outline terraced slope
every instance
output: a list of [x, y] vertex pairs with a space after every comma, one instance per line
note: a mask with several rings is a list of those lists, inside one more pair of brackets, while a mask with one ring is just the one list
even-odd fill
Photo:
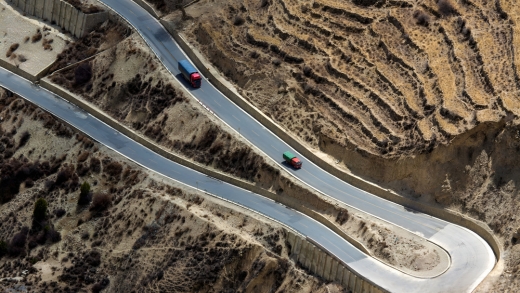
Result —
[[197, 4], [199, 9], [206, 9], [212, 13], [204, 13], [187, 29], [186, 34], [198, 42], [203, 51], [218, 68], [239, 85], [245, 97], [274, 119], [314, 147], [322, 147], [324, 142], [332, 142], [361, 152], [389, 158], [426, 152], [485, 121], [497, 121], [511, 113], [517, 114], [519, 103], [517, 95], [520, 84], [516, 62], [518, 50], [515, 46], [516, 15], [511, 11], [516, 9], [514, 3], [495, 1], [434, 1], [338, 0], [317, 0], [312, 2], [295, 0], [248, 0], [242, 1], [228, 0], [225, 4], [206, 1]]

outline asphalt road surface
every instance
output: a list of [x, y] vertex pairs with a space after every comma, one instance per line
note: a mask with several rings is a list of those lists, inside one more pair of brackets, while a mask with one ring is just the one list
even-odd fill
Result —
[[[340, 180], [308, 161], [215, 89], [208, 81], [203, 80], [201, 89], [192, 89], [182, 78], [177, 68], [177, 61], [187, 58], [165, 29], [155, 19], [139, 6], [130, 0], [103, 0], [103, 2], [126, 18], [139, 32], [169, 70], [200, 100], [230, 126], [240, 131], [243, 136], [280, 164], [284, 168], [302, 181], [325, 194], [387, 221], [421, 235], [442, 247], [451, 255], [452, 266], [442, 275], [433, 279], [419, 279], [399, 272], [363, 254], [350, 244], [327, 228], [312, 219], [286, 208], [260, 196], [211, 178], [170, 161], [156, 154], [135, 142], [73, 105], [5, 70], [0, 70], [0, 85], [22, 96], [89, 135], [93, 138], [143, 166], [188, 185], [193, 186], [242, 205], [281, 222], [318, 242], [324, 247], [339, 257], [354, 270], [391, 292], [471, 292], [491, 270], [495, 262], [494, 255], [487, 243], [474, 233], [464, 228], [405, 208], [358, 189]], [[287, 150], [293, 151], [303, 162], [303, 168], [297, 171], [282, 163], [281, 154]]]
[[[141, 35], [170, 72], [196, 97], [212, 110], [221, 119], [260, 149], [296, 177], [317, 190], [349, 205], [418, 234], [443, 247], [450, 253], [452, 260], [452, 268], [444, 275], [452, 275], [451, 272], [456, 272], [450, 282], [443, 287], [455, 292], [471, 291], [491, 270], [495, 263], [494, 255], [490, 247], [476, 234], [466, 229], [432, 217], [428, 215], [408, 210], [401, 206], [361, 190], [348, 184], [323, 170], [306, 159], [232, 102], [211, 85], [207, 80], [203, 79], [201, 88], [193, 89], [182, 77], [177, 67], [177, 61], [188, 58], [161, 24], [144, 9], [131, 0], [100, 0], [105, 4], [125, 18]], [[296, 154], [303, 161], [303, 168], [298, 171], [283, 163], [282, 153], [288, 150]], [[460, 254], [462, 246], [466, 252]]]

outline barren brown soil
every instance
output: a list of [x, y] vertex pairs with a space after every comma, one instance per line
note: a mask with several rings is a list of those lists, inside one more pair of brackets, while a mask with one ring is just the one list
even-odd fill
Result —
[[[285, 230], [277, 224], [251, 213], [150, 173], [66, 126], [38, 108], [0, 89], [0, 189], [3, 203], [0, 207], [0, 289], [9, 292], [140, 292], [343, 292], [343, 288], [333, 284], [328, 284], [308, 274], [287, 258], [288, 248], [285, 243]], [[42, 197], [48, 202], [48, 213], [43, 220], [34, 221], [32, 216], [35, 200]], [[91, 183], [90, 198], [86, 204], [78, 204], [81, 182]]]
[[[199, 44], [201, 49], [222, 72], [242, 89], [244, 95], [263, 111], [312, 146], [319, 147], [321, 142], [326, 138], [351, 149], [388, 158], [424, 153], [485, 121], [495, 121], [509, 113], [517, 111], [516, 99], [512, 93], [519, 89], [513, 42], [513, 27], [506, 12], [500, 12], [500, 4], [480, 2], [452, 3], [454, 11], [446, 16], [434, 1], [426, 1], [419, 4], [403, 1], [314, 1], [310, 3], [295, 0], [275, 1], [231, 1], [220, 4], [209, 1], [202, 1], [189, 8], [187, 12], [208, 6], [215, 12], [203, 14], [187, 27], [186, 34]], [[417, 18], [424, 15], [430, 20], [420, 24]]]

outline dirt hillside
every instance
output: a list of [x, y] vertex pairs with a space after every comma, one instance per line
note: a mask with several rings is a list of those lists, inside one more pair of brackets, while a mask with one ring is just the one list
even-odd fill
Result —
[[[263, 157], [258, 151], [203, 108], [192, 98], [186, 94], [152, 54], [141, 38], [135, 34], [128, 35], [122, 27], [111, 23], [106, 23], [90, 34], [81, 39], [71, 43], [60, 55], [54, 69], [65, 68], [57, 71], [50, 77], [52, 81], [70, 90], [137, 132], [151, 139], [168, 150], [217, 170], [253, 183], [278, 194], [296, 206], [304, 206], [327, 217], [333, 223], [363, 244], [379, 259], [403, 270], [413, 273], [419, 272], [438, 271], [445, 267], [447, 259], [439, 255], [439, 248], [427, 241], [408, 231], [392, 227], [386, 223], [312, 191], [295, 180], [284, 171], [280, 172], [274, 162]], [[100, 52], [94, 58], [82, 63], [67, 67], [71, 60], [75, 60], [85, 52]], [[106, 44], [112, 42], [114, 37], [109, 38], [104, 35], [117, 34], [120, 42], [111, 47]], [[397, 237], [402, 240], [389, 245], [390, 240]]]
[[[324, 284], [321, 280], [309, 275], [288, 259], [284, 230], [280, 226], [261, 217], [150, 173], [57, 121], [53, 117], [19, 98], [0, 90], [0, 200], [0, 288], [7, 292], [144, 292], [340, 292], [344, 289], [333, 284]], [[45, 199], [47, 212], [37, 219], [35, 201]], [[83, 194], [83, 182], [90, 184], [89, 190]]]
[[510, 281], [517, 277], [517, 247], [519, 222], [517, 217], [519, 173], [518, 163], [519, 141], [518, 57], [519, 19], [518, 5], [513, 1], [476, 1], [430, 0], [421, 2], [376, 0], [326, 1], [271, 0], [217, 1], [202, 0], [185, 9], [190, 18], [181, 21], [180, 12], [173, 12], [164, 19], [176, 23], [182, 32], [238, 90], [243, 96], [309, 147], [325, 155], [330, 162], [338, 161], [336, 166], [418, 200], [457, 210], [488, 223], [503, 243], [506, 253], [507, 265], [495, 275], [500, 277], [500, 282], [493, 278], [483, 286], [483, 291], [516, 290], [518, 285]]
[[514, 23], [498, 2], [484, 2], [424, 1], [419, 4], [405, 1], [301, 1], [293, 0], [271, 1], [230, 1], [220, 4], [204, 0], [190, 8], [197, 16], [196, 7], [210, 6], [214, 13], [203, 14], [187, 27], [186, 34], [199, 43], [200, 47], [217, 67], [243, 90], [243, 94], [266, 113], [316, 148], [324, 138], [369, 153], [389, 158], [426, 152], [485, 121], [495, 121], [509, 113], [517, 111], [517, 99], [514, 94], [520, 87], [515, 64]]

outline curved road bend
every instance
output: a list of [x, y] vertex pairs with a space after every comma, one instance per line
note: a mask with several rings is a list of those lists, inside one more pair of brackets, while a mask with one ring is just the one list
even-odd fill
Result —
[[436, 280], [419, 279], [403, 274], [364, 254], [344, 239], [320, 223], [302, 214], [259, 195], [210, 177], [169, 160], [155, 153], [102, 122], [85, 111], [48, 91], [0, 67], [0, 86], [12, 91], [45, 110], [62, 119], [99, 142], [141, 165], [184, 184], [203, 190], [248, 208], [282, 223], [291, 228], [312, 239], [337, 256], [355, 271], [364, 276], [368, 277], [374, 282], [386, 289], [393, 292], [448, 292], [446, 287], [432, 287], [432, 283], [442, 283], [446, 285], [445, 274]]
[[487, 243], [474, 233], [461, 227], [432, 217], [428, 215], [407, 210], [401, 206], [383, 199], [354, 187], [323, 170], [294, 151], [303, 160], [303, 169], [295, 170], [282, 163], [281, 154], [287, 150], [292, 150], [290, 146], [276, 136], [231, 101], [211, 85], [205, 78], [200, 89], [193, 89], [185, 82], [177, 68], [177, 61], [188, 58], [161, 24], [144, 9], [131, 0], [100, 0], [105, 4], [125, 18], [137, 30], [167, 68], [190, 92], [212, 110], [224, 121], [261, 150], [289, 172], [307, 184], [325, 194], [370, 214], [423, 236], [431, 241], [444, 247], [452, 257], [452, 267], [448, 273], [457, 272], [450, 283], [454, 292], [470, 291], [476, 287], [491, 270], [495, 263], [495, 257]]

